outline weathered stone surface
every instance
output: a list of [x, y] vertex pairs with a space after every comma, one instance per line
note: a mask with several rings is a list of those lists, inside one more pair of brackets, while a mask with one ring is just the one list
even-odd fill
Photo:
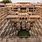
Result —
[[[5, 7], [0, 7], [0, 35], [1, 39], [0, 37], [0, 42], [42, 42], [42, 10], [42, 5], [34, 5], [30, 3], [27, 3], [23, 2], [25, 3], [20, 3], [12, 4], [12, 2], [10, 6], [10, 4], [6, 4]], [[18, 31], [22, 28], [23, 29], [30, 30], [31, 34], [32, 37], [38, 37], [40, 34], [41, 37], [37, 38], [25, 38], [27, 39], [23, 38], [22, 39], [20, 38], [16, 38], [17, 36]], [[4, 39], [7, 38], [9, 39]], [[20, 6], [21, 6], [21, 7], [20, 8]], [[39, 8], [39, 6], [40, 6], [40, 7]], [[8, 38], [9, 37], [11, 38]], [[13, 38], [12, 39], [12, 37], [13, 37]], [[2, 40], [2, 38], [3, 38], [3, 39]]]

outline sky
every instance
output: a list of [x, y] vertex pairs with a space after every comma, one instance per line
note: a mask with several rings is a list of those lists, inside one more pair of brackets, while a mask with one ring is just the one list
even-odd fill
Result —
[[10, 0], [14, 3], [15, 2], [30, 2], [34, 3], [38, 2], [42, 2], [42, 0]]
[[[42, 0], [10, 0], [13, 2], [11, 3], [20, 2], [33, 2], [31, 3], [41, 2], [42, 4]], [[1, 1], [3, 0], [0, 0]]]

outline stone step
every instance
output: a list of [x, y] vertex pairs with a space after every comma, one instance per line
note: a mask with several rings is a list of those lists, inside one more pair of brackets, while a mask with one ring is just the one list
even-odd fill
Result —
[[3, 28], [0, 34], [1, 35], [4, 31], [4, 30], [7, 26], [10, 21], [11, 20], [7, 21], [7, 22]]

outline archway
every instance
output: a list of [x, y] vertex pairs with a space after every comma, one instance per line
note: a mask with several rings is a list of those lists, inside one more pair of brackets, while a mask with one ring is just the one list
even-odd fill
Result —
[[30, 37], [30, 33], [28, 29], [28, 31], [25, 29], [20, 29], [20, 32], [19, 30], [17, 36], [21, 38], [26, 38]]

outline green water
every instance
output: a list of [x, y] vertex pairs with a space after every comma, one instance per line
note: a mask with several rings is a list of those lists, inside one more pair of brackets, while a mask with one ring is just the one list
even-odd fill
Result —
[[28, 31], [24, 30], [21, 29], [18, 33], [18, 36], [23, 38], [28, 37], [30, 36], [29, 29]]

